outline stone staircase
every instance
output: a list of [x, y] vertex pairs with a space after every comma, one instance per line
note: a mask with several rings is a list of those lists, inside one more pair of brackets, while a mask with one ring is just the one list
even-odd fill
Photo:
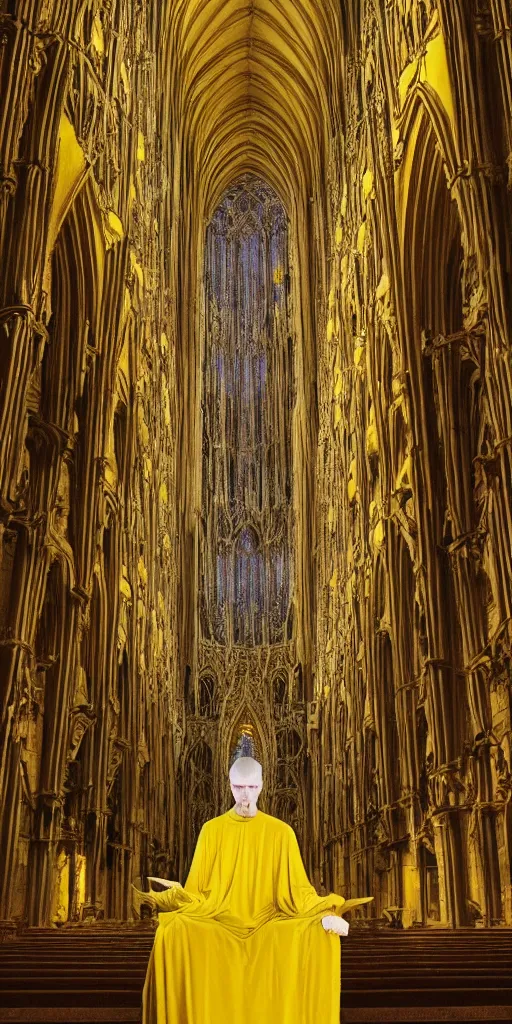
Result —
[[[388, 1022], [457, 1022], [512, 1021], [512, 929], [464, 930], [359, 931], [354, 928], [347, 939], [342, 940], [342, 979], [341, 1024], [384, 1024]], [[16, 1024], [135, 1024], [140, 1021], [141, 993], [154, 932], [147, 923], [131, 926], [87, 926], [58, 930], [32, 929], [0, 945], [0, 1021]]]

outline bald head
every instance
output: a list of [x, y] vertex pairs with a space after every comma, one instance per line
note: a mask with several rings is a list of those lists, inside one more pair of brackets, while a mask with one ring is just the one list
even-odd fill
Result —
[[243, 817], [253, 817], [257, 812], [257, 801], [262, 789], [262, 765], [251, 757], [241, 757], [236, 760], [231, 767], [229, 775], [232, 793], [235, 800], [235, 812]]
[[234, 761], [229, 773], [230, 781], [235, 783], [235, 779], [240, 784], [248, 782], [262, 783], [262, 768], [261, 764], [251, 757], [240, 757]]

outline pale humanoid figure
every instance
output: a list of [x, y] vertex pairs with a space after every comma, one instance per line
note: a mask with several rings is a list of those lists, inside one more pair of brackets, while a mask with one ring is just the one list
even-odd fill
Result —
[[[261, 792], [263, 784], [262, 767], [253, 757], [241, 757], [234, 761], [229, 774], [231, 790], [235, 801], [235, 812], [242, 817], [253, 817], [258, 813], [257, 802]], [[340, 915], [325, 915], [320, 921], [327, 932], [341, 936], [347, 936], [349, 929], [348, 923]]]
[[229, 776], [235, 805], [225, 814], [206, 823], [201, 832], [185, 887], [176, 882], [165, 882], [166, 892], [143, 894], [159, 911], [159, 924], [147, 973], [143, 1003], [143, 1024], [176, 1024], [221, 1021], [225, 1024], [296, 1024], [334, 1023], [339, 1021], [340, 955], [337, 937], [348, 934], [348, 925], [340, 915], [371, 898], [347, 901], [334, 894], [320, 898], [307, 879], [294, 831], [283, 822], [257, 809], [263, 782], [261, 765], [251, 756], [243, 756], [234, 761]]

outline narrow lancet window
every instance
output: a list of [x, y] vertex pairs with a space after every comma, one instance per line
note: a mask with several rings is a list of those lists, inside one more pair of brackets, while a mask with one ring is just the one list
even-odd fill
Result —
[[265, 183], [247, 175], [227, 191], [208, 225], [205, 258], [205, 328], [203, 372], [202, 588], [202, 636], [220, 643], [252, 646], [285, 641], [290, 600], [292, 568], [291, 450], [291, 419], [293, 396], [293, 347], [290, 341], [287, 215], [278, 197]]

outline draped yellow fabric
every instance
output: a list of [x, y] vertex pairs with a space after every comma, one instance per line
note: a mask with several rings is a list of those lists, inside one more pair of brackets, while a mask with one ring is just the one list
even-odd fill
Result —
[[319, 897], [307, 878], [294, 832], [287, 824], [260, 811], [253, 818], [242, 818], [233, 810], [206, 823], [200, 834], [185, 889], [175, 888], [155, 895], [160, 914], [143, 996], [143, 1024], [318, 1024], [338, 1024], [340, 1013], [340, 939], [325, 932], [320, 922], [323, 915], [345, 911], [368, 899], [346, 901], [338, 895]]

